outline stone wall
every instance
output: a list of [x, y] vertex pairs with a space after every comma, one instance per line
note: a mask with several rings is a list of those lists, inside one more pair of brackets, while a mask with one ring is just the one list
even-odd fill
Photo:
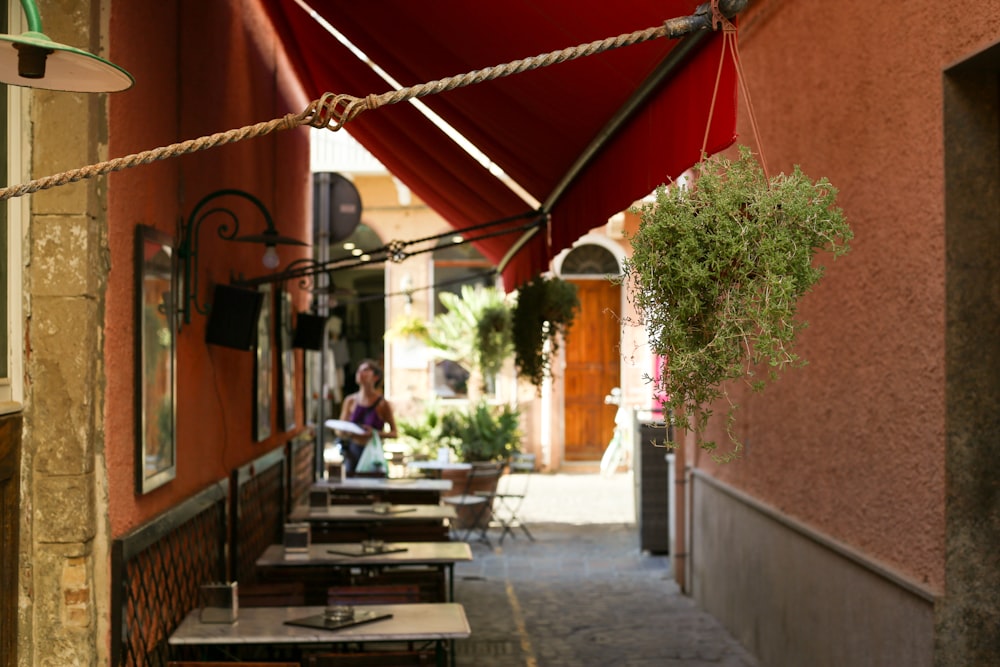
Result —
[[[102, 570], [108, 554], [104, 545], [98, 473], [103, 447], [101, 416], [103, 408], [103, 293], [108, 267], [104, 196], [101, 181], [87, 181], [31, 194], [29, 231], [25, 246], [25, 393], [19, 633], [19, 665], [106, 664], [106, 643], [98, 640], [102, 620], [96, 600], [108, 592], [95, 571]], [[29, 93], [31, 179], [91, 164], [107, 157], [99, 137], [107, 136], [103, 96], [35, 90]], [[39, 2], [45, 32], [55, 41], [88, 46], [96, 35], [92, 13], [99, 13], [100, 2], [75, 2], [70, 10], [64, 2]]]

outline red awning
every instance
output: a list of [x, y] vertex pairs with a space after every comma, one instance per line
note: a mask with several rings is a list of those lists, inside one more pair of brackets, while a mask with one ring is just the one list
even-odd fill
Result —
[[[423, 102], [464, 135], [551, 214], [549, 227], [534, 235], [504, 267], [505, 286], [510, 290], [545, 269], [554, 255], [662, 183], [669, 182], [699, 160], [703, 145], [711, 155], [735, 140], [736, 102], [735, 73], [731, 58], [725, 59], [707, 143], [705, 133], [720, 61], [722, 34], [713, 32], [705, 37], [597, 151], [591, 149], [612, 119], [681, 40], [658, 39], [422, 98]], [[462, 0], [349, 2], [333, 0], [306, 0], [311, 7], [405, 88], [660, 25], [665, 20], [694, 13], [696, 0], [631, 0], [619, 4], [602, 0], [509, 0], [499, 3]], [[455, 228], [462, 229], [531, 212], [533, 208], [408, 104], [401, 103], [366, 112], [344, 126], [362, 145]], [[269, 0], [263, 3], [309, 97], [316, 100], [327, 92], [364, 96], [387, 92], [390, 87], [294, 0]], [[519, 232], [491, 237], [476, 243], [483, 254], [498, 264], [523, 235]], [[590, 160], [578, 171], [573, 168], [591, 151]]]

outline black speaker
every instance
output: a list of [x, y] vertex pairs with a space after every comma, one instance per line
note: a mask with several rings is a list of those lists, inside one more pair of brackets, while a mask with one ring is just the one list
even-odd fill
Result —
[[321, 350], [323, 343], [323, 336], [327, 320], [326, 316], [317, 315], [306, 313], [298, 313], [296, 321], [296, 327], [293, 339], [293, 347], [311, 350]]
[[206, 343], [247, 351], [253, 349], [256, 342], [258, 320], [263, 302], [263, 293], [255, 290], [220, 284], [215, 286], [214, 293], [206, 329]]

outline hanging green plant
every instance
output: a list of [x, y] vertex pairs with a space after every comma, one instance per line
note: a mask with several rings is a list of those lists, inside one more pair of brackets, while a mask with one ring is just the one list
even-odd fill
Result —
[[482, 374], [485, 378], [496, 377], [501, 370], [504, 363], [510, 356], [513, 350], [511, 334], [512, 324], [512, 315], [511, 308], [502, 299], [502, 293], [498, 292], [500, 300], [484, 307], [480, 314], [476, 325], [477, 351], [477, 358]]
[[[823, 267], [812, 264], [815, 252], [828, 249], [836, 257], [848, 252], [852, 233], [836, 203], [837, 191], [825, 178], [813, 183], [796, 166], [791, 175], [778, 174], [769, 181], [749, 147], [739, 147], [739, 159], [732, 161], [717, 155], [697, 165], [697, 180], [693, 187], [658, 187], [655, 201], [635, 209], [642, 221], [631, 242], [633, 254], [625, 263], [625, 279], [630, 285], [629, 296], [645, 325], [652, 349], [667, 360], [657, 388], [667, 396], [667, 404], [677, 415], [685, 414], [691, 421], [680, 419], [680, 426], [703, 432], [712, 413], [711, 404], [722, 397], [730, 401], [726, 426], [735, 448], [717, 459], [726, 460], [737, 455], [741, 446], [732, 428], [736, 407], [723, 386], [726, 381], [744, 377], [754, 391], [759, 391], [787, 367], [806, 363], [793, 352], [794, 337], [807, 323], [795, 319], [798, 299], [822, 277]], [[714, 452], [717, 443], [706, 441], [700, 447]]]
[[[513, 338], [516, 368], [520, 376], [530, 381], [536, 388], [540, 388], [545, 377], [551, 376], [551, 358], [558, 350], [558, 341], [568, 333], [580, 305], [575, 285], [559, 278], [546, 278], [538, 276], [518, 289], [517, 301], [513, 313]], [[549, 342], [548, 350], [545, 342]]]

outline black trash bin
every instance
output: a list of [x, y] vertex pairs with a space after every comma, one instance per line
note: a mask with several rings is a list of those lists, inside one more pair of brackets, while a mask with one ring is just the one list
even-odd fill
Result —
[[671, 451], [663, 446], [669, 440], [667, 428], [662, 422], [640, 422], [636, 456], [633, 457], [635, 479], [638, 486], [638, 498], [636, 510], [641, 549], [656, 554], [669, 554], [670, 544], [670, 518], [669, 473], [666, 455]]

